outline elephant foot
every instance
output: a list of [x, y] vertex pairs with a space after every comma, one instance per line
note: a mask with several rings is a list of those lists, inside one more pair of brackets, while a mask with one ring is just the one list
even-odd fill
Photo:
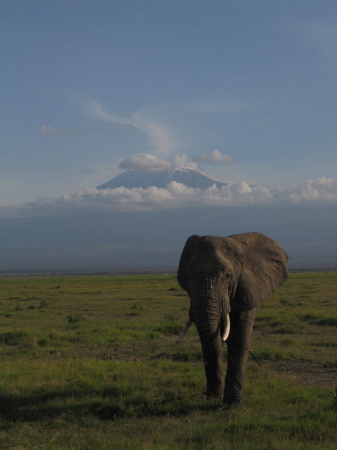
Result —
[[225, 393], [223, 400], [224, 405], [225, 403], [226, 408], [235, 408], [242, 407], [243, 405], [243, 395], [241, 394], [242, 395], [235, 394]]
[[228, 410], [226, 411], [233, 410], [238, 410], [242, 408], [243, 408], [244, 405], [243, 402], [238, 402], [240, 403], [224, 403], [224, 410]]
[[223, 401], [222, 397], [221, 395], [211, 394], [206, 394], [208, 402], [209, 401], [222, 403]]

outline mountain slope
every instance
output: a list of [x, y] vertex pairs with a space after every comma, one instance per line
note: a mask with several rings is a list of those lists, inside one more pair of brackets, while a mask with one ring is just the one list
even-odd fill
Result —
[[219, 188], [227, 184], [225, 183], [216, 181], [191, 168], [176, 167], [173, 169], [164, 171], [154, 172], [131, 170], [123, 173], [111, 180], [97, 187], [100, 190], [117, 188], [122, 186], [129, 189], [136, 188], [142, 188], [144, 189], [153, 186], [159, 188], [163, 188], [172, 181], [180, 183], [193, 188], [206, 189], [214, 184]]

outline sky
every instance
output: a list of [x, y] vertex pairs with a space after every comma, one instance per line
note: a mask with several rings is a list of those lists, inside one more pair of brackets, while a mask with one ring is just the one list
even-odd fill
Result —
[[[337, 9], [335, 1], [294, 0], [104, 0], [1, 0], [0, 5], [1, 71], [0, 220], [92, 214], [112, 214], [154, 211], [176, 211], [189, 207], [228, 208], [268, 208], [305, 207], [315, 216], [315, 208], [336, 208], [337, 198], [337, 51]], [[99, 191], [95, 188], [127, 170], [162, 170], [176, 165], [195, 168], [213, 178], [229, 183], [225, 190], [213, 189], [203, 192], [172, 184], [165, 189]], [[309, 239], [320, 240], [323, 232], [316, 223], [315, 233]], [[336, 244], [332, 234], [321, 248]], [[286, 219], [278, 216], [285, 228], [290, 226]], [[24, 245], [29, 247], [31, 237], [27, 234]], [[186, 225], [187, 238], [192, 230]], [[301, 226], [310, 227], [310, 220]]]

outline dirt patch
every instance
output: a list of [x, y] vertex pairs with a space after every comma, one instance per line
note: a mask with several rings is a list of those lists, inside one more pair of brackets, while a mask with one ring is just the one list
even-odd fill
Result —
[[283, 378], [291, 380], [301, 384], [317, 387], [337, 388], [337, 367], [327, 364], [322, 364], [301, 360], [294, 361], [270, 362], [264, 362], [263, 365], [265, 365]]

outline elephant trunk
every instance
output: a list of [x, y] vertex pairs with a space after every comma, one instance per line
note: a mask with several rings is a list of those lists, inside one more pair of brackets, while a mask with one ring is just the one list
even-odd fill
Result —
[[[222, 344], [223, 346], [222, 334], [224, 331], [224, 322], [229, 314], [229, 301], [228, 294], [224, 293], [224, 289], [220, 287], [220, 284], [213, 280], [198, 280], [199, 282], [193, 286], [189, 293], [191, 302], [190, 313], [190, 317], [195, 324], [200, 338], [203, 354], [207, 383], [207, 396], [213, 398], [217, 398], [222, 401], [224, 390], [224, 381], [222, 371]], [[229, 330], [226, 333], [228, 337]]]
[[218, 329], [220, 325], [222, 333], [224, 331], [228, 338], [229, 330], [223, 329], [229, 327], [229, 318], [230, 306], [228, 292], [219, 281], [209, 278], [198, 277], [189, 290], [190, 302], [190, 317], [197, 327], [199, 322], [204, 333], [211, 333], [214, 328]]

